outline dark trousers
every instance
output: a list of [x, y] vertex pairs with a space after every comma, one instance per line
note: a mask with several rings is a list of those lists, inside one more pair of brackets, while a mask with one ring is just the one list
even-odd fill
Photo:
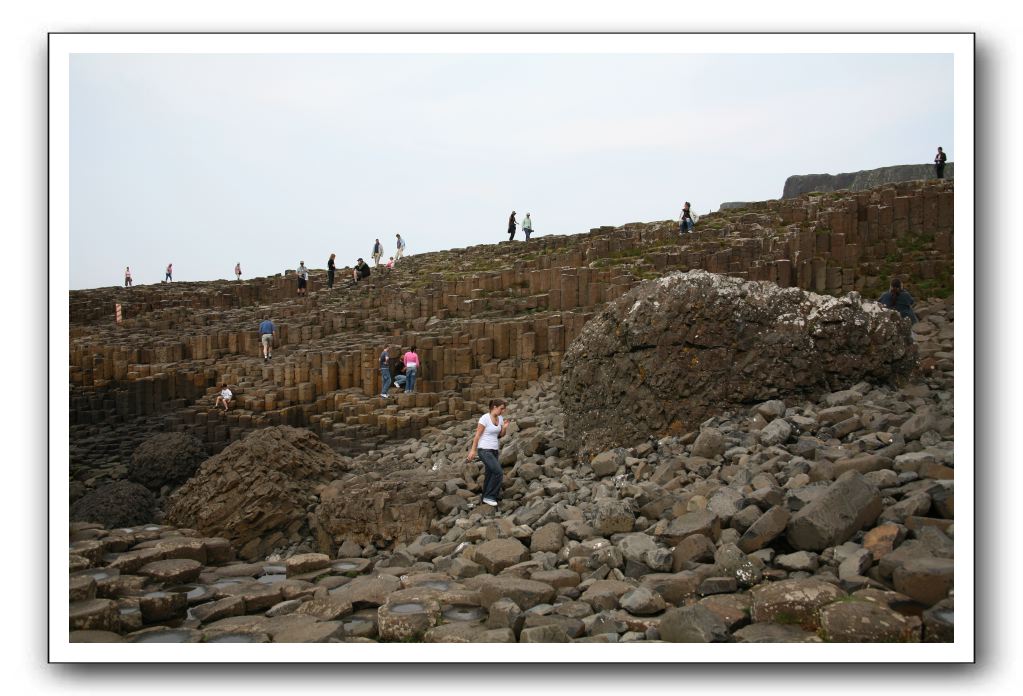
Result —
[[944, 167], [945, 167], [944, 163], [935, 163], [936, 174], [937, 178], [942, 179], [944, 172]]
[[501, 489], [503, 478], [503, 471], [499, 462], [497, 450], [482, 449], [478, 449], [477, 453], [485, 468], [485, 473], [483, 491], [483, 497], [498, 500], [500, 499]]
[[328, 289], [332, 289], [334, 284], [335, 274], [335, 269], [328, 269], [328, 276], [327, 280], [328, 284]]
[[524, 233], [526, 242], [527, 241], [529, 241], [532, 230], [531, 228], [523, 228]]
[[509, 241], [513, 240], [515, 235], [516, 230], [515, 227], [509, 227], [508, 231], [509, 235]]

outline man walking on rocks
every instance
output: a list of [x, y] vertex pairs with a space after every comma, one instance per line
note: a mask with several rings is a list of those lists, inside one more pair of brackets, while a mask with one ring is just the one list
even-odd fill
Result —
[[301, 261], [297, 270], [298, 278], [298, 288], [297, 295], [302, 296], [307, 294], [308, 270], [304, 265], [304, 261]]
[[395, 262], [399, 260], [403, 257], [405, 246], [405, 242], [402, 238], [400, 234], [396, 234], [396, 252], [394, 258]]
[[509, 218], [508, 225], [509, 241], [513, 241], [515, 233], [517, 224], [515, 218], [516, 212], [513, 210]]
[[527, 212], [522, 224], [522, 228], [525, 236], [525, 241], [529, 241], [532, 231], [532, 221], [529, 213]]
[[259, 329], [260, 339], [262, 347], [264, 362], [268, 362], [272, 357], [272, 347], [275, 328], [273, 322], [267, 318], [260, 323]]
[[241, 269], [240, 262], [237, 262], [234, 271], [236, 276], [236, 280], [240, 281], [242, 273]]
[[479, 419], [473, 440], [466, 458], [466, 462], [471, 462], [478, 454], [485, 467], [482, 503], [496, 507], [500, 499], [503, 476], [503, 471], [499, 461], [499, 439], [506, 435], [510, 422], [504, 419], [503, 414], [506, 408], [506, 402], [501, 399], [494, 399], [489, 402], [489, 411]]
[[125, 273], [124, 284], [125, 287], [130, 287], [132, 284], [132, 278], [130, 270], [130, 267], [126, 267]]
[[372, 257], [374, 261], [374, 266], [379, 268], [380, 262], [380, 258], [382, 257], [383, 251], [382, 245], [378, 237], [375, 241], [372, 252]]

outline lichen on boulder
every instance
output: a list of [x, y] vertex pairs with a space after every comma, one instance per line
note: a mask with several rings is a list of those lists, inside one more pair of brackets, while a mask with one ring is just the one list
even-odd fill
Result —
[[566, 415], [566, 436], [584, 454], [634, 444], [651, 436], [693, 431], [710, 416], [773, 399], [810, 398], [862, 382], [894, 382], [911, 371], [917, 360], [909, 323], [877, 303], [865, 301], [855, 292], [839, 297], [823, 296], [766, 282], [751, 282], [698, 270], [674, 273], [639, 285], [608, 306], [588, 322], [564, 356], [561, 399]]

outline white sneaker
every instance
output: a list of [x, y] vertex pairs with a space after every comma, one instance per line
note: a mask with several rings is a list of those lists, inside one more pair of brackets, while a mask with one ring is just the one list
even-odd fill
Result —
[[383, 392], [380, 396], [383, 398], [389, 398], [388, 394], [384, 393]]
[[499, 503], [495, 500], [490, 498], [484, 498], [482, 503], [492, 506], [497, 506], [498, 504]]

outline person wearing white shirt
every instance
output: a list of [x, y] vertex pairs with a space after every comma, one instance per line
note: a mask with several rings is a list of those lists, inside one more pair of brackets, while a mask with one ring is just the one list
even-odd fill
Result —
[[215, 408], [222, 403], [226, 412], [229, 408], [229, 403], [233, 397], [233, 393], [228, 387], [226, 383], [224, 383], [215, 403]]
[[503, 414], [506, 408], [506, 402], [501, 399], [492, 399], [489, 404], [489, 411], [479, 419], [474, 438], [467, 456], [467, 461], [471, 462], [478, 454], [485, 467], [485, 472], [482, 503], [496, 507], [500, 498], [503, 475], [503, 471], [499, 461], [499, 439], [506, 435], [510, 422], [504, 419]]

